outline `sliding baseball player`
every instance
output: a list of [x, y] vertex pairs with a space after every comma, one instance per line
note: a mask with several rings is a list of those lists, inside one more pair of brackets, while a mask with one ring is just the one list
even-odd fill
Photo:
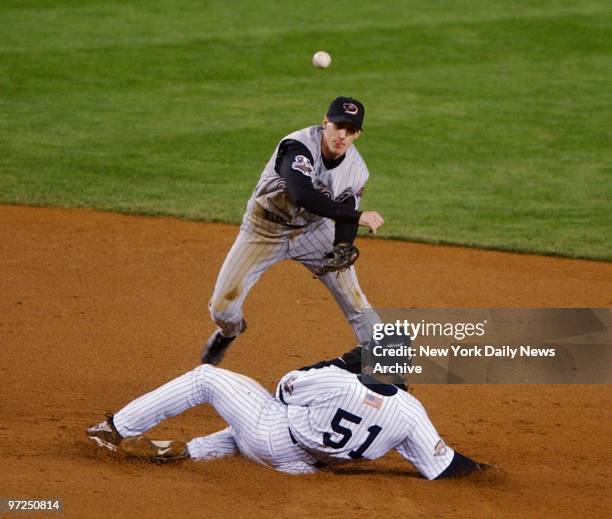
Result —
[[[187, 458], [194, 460], [209, 460], [239, 453], [263, 465], [291, 474], [313, 473], [328, 465], [341, 462], [376, 459], [395, 449], [429, 480], [461, 476], [490, 468], [463, 455], [446, 445], [437, 432], [421, 403], [401, 386], [366, 381], [360, 373], [360, 352], [357, 348], [341, 357], [287, 373], [280, 381], [274, 396], [251, 378], [208, 364], [204, 364], [131, 402], [113, 416], [109, 414], [105, 421], [87, 429], [87, 436], [99, 446], [129, 455], [158, 462]], [[188, 442], [149, 440], [141, 435], [162, 421], [201, 404], [211, 404], [227, 423], [228, 427], [211, 435], [195, 438]]]

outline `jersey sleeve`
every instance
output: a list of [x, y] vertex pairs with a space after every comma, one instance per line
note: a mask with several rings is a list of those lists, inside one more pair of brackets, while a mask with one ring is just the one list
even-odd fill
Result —
[[315, 394], [309, 377], [307, 376], [307, 372], [295, 370], [284, 375], [277, 386], [275, 397], [286, 405], [308, 405], [312, 400]]
[[314, 214], [347, 223], [357, 224], [362, 213], [357, 211], [354, 206], [343, 204], [330, 199], [314, 188], [312, 183], [313, 161], [313, 156], [304, 144], [295, 140], [285, 140], [280, 144], [275, 165], [275, 170], [284, 179], [289, 195], [295, 204]]
[[275, 394], [276, 398], [287, 405], [308, 406], [336, 388], [335, 383], [329, 378], [330, 370], [339, 373], [345, 372], [344, 370], [333, 365], [331, 366], [326, 366], [324, 370], [311, 370], [305, 371], [295, 370], [290, 372], [283, 376], [278, 385]]
[[[353, 243], [357, 235], [358, 229], [358, 224], [349, 222], [336, 221], [335, 228], [335, 235], [333, 244], [336, 245], [339, 243]], [[352, 196], [341, 202], [342, 204], [357, 210], [357, 201], [355, 196]]]
[[447, 446], [439, 435], [422, 404], [417, 400], [409, 395], [403, 395], [404, 404], [401, 414], [402, 420], [406, 425], [406, 437], [394, 448], [426, 478], [430, 480], [434, 479], [445, 470], [452, 461], [454, 453], [453, 449]]

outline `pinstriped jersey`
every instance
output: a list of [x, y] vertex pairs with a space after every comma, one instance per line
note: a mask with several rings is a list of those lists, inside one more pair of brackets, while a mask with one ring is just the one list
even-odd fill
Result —
[[326, 168], [322, 160], [321, 143], [323, 130], [322, 126], [313, 126], [292, 133], [281, 139], [264, 169], [253, 194], [248, 203], [247, 210], [251, 211], [256, 203], [268, 210], [280, 216], [292, 225], [305, 225], [323, 218], [295, 205], [289, 196], [284, 180], [275, 170], [276, 161], [281, 143], [287, 140], [293, 140], [301, 142], [310, 151], [313, 161], [311, 165], [309, 157], [297, 156], [293, 169], [296, 174], [304, 174], [310, 178], [314, 187], [325, 195], [336, 201], [340, 202], [354, 195], [358, 206], [365, 184], [368, 180], [369, 174], [367, 167], [354, 145], [350, 146], [346, 153], [344, 160], [336, 167], [330, 170]]
[[388, 385], [388, 395], [373, 391], [360, 382], [358, 376], [335, 366], [330, 366], [306, 371], [291, 371], [283, 377], [277, 387], [276, 397], [286, 404], [291, 432], [298, 443], [319, 460], [326, 462], [362, 459], [376, 459], [395, 448], [428, 477], [435, 477], [449, 465], [454, 451], [446, 446], [429, 420], [421, 403], [409, 393]]

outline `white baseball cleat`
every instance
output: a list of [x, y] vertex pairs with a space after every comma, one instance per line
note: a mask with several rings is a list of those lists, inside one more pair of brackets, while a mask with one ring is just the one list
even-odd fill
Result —
[[106, 413], [106, 420], [86, 429], [86, 433], [89, 438], [100, 447], [108, 449], [116, 452], [118, 444], [122, 441], [123, 437], [118, 432], [114, 425], [113, 418], [113, 414], [110, 413]]
[[186, 443], [179, 440], [150, 440], [141, 436], [127, 438], [121, 441], [118, 447], [120, 452], [132, 457], [137, 457], [148, 461], [159, 462], [166, 462], [188, 458], [189, 454]]

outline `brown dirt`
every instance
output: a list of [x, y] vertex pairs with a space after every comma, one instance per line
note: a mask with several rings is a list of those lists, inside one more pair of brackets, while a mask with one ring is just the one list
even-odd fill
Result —
[[[205, 308], [219, 267], [236, 234], [237, 227], [94, 212], [9, 206], [0, 208], [0, 336], [2, 343], [0, 421], [0, 497], [61, 497], [68, 517], [265, 517], [344, 517], [369, 514], [409, 517], [603, 517], [611, 514], [612, 386], [419, 386], [416, 392], [447, 442], [480, 459], [498, 464], [508, 472], [503, 478], [432, 482], [421, 480], [407, 463], [394, 454], [376, 462], [346, 466], [331, 473], [299, 477], [280, 474], [239, 457], [213, 462], [158, 466], [112, 458], [87, 443], [83, 430], [107, 410], [116, 410], [132, 398], [195, 366], [203, 339], [214, 329]], [[363, 239], [359, 270], [363, 288], [374, 306], [534, 306], [612, 306], [612, 264]], [[246, 302], [249, 331], [237, 341], [223, 366], [253, 376], [269, 388], [288, 369], [342, 352], [352, 346], [352, 333], [325, 289], [300, 266], [286, 261], [265, 275]], [[215, 431], [223, 425], [212, 409], [200, 407], [157, 427], [164, 436], [187, 438]]]

